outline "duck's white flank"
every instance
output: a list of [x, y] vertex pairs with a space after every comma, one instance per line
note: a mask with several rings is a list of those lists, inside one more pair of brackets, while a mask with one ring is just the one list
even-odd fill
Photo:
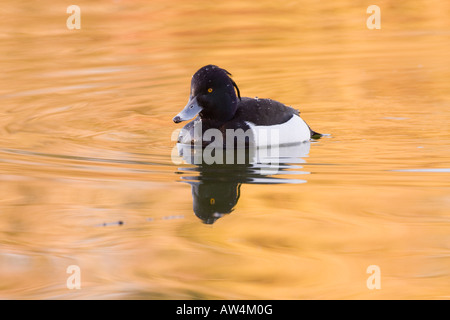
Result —
[[296, 143], [307, 141], [309, 141], [311, 136], [310, 130], [308, 126], [302, 118], [294, 114], [291, 119], [284, 123], [278, 125], [262, 126], [257, 126], [250, 122], [246, 122], [249, 126], [253, 133], [256, 138], [256, 146], [280, 145]]

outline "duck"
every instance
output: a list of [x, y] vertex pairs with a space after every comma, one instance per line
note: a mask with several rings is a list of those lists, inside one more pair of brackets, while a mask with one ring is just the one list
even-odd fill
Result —
[[282, 145], [300, 143], [320, 138], [321, 134], [312, 130], [309, 126], [300, 116], [300, 111], [275, 100], [245, 97], [241, 97], [239, 88], [228, 71], [215, 65], [210, 64], [201, 68], [192, 75], [189, 99], [187, 105], [172, 119], [175, 124], [195, 118], [184, 126], [179, 133], [177, 142], [181, 144], [200, 144], [204, 147], [213, 142], [228, 148], [230, 143], [233, 147], [239, 145], [239, 140], [235, 145], [236, 139], [242, 139], [244, 147], [253, 146]]

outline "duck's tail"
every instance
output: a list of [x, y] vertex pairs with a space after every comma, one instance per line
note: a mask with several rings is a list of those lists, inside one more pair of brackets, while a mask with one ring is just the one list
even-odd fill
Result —
[[323, 134], [313, 131], [309, 126], [308, 124], [309, 131], [310, 130], [312, 140], [313, 139], [320, 139], [323, 135]]

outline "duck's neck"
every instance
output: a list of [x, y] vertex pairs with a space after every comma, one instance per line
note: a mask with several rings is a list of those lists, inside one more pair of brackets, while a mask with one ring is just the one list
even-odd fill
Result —
[[213, 121], [219, 123], [225, 123], [233, 119], [238, 108], [238, 100], [235, 94], [233, 95], [224, 95], [223, 99], [220, 100], [214, 108], [200, 111], [200, 116], [202, 120], [206, 120]]

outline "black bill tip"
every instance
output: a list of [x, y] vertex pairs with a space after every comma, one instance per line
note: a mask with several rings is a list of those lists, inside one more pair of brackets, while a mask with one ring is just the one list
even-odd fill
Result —
[[179, 123], [183, 121], [181, 119], [180, 116], [175, 116], [173, 119], [174, 123]]

